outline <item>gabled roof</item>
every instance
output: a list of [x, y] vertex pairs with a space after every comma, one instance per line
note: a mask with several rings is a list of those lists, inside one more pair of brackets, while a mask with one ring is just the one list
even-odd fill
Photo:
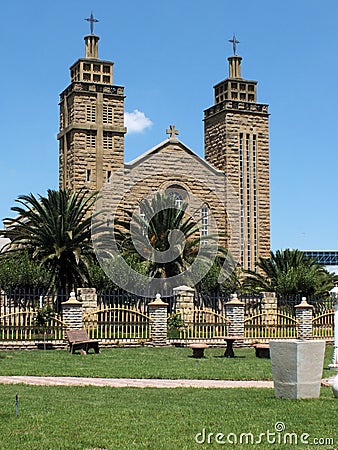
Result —
[[168, 138], [150, 149], [130, 162], [125, 164], [125, 169], [131, 170], [141, 164], [149, 157], [159, 152], [166, 147], [170, 146], [175, 145], [179, 147], [197, 161], [211, 171], [216, 174], [223, 174], [223, 172], [213, 166], [202, 158], [182, 142], [176, 138]]

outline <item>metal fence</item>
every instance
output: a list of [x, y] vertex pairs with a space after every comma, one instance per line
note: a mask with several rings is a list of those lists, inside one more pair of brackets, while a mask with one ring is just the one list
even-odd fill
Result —
[[[142, 313], [147, 313], [148, 309], [148, 304], [155, 300], [155, 295], [142, 296], [128, 292], [122, 289], [108, 289], [104, 290], [97, 291], [97, 302], [98, 308], [128, 307], [132, 307]], [[166, 293], [161, 293], [161, 300], [169, 304], [169, 313], [175, 309], [175, 297], [171, 291]]]
[[[195, 293], [195, 306], [199, 309], [207, 308], [211, 308], [215, 312], [221, 314], [225, 314], [225, 304], [232, 299], [229, 294], [222, 292], [212, 292], [208, 293]], [[262, 295], [258, 294], [239, 294], [238, 297], [245, 305], [245, 316], [249, 316], [255, 314], [262, 313]]]
[[65, 324], [57, 317], [51, 317], [42, 327], [37, 318], [37, 312], [32, 310], [28, 311], [13, 312], [0, 317], [0, 341], [49, 341], [62, 340], [64, 336]]
[[56, 314], [61, 314], [62, 310], [61, 305], [62, 302], [68, 300], [70, 294], [66, 291], [58, 291], [52, 292], [44, 290], [40, 288], [14, 289], [0, 289], [0, 316], [26, 311], [36, 311], [48, 305], [52, 307]]
[[[306, 297], [307, 302], [314, 307], [314, 315], [324, 314], [324, 313], [333, 309], [334, 307], [335, 297], [332, 295], [325, 295], [327, 296], [319, 295], [312, 295]], [[302, 301], [303, 294], [281, 295], [277, 295], [277, 302], [278, 308], [286, 313], [294, 314], [294, 307]]]

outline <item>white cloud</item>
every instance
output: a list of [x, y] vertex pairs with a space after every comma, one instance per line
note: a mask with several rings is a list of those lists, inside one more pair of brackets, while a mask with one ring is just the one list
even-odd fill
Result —
[[144, 113], [136, 109], [132, 112], [125, 112], [125, 125], [127, 128], [129, 133], [140, 133], [151, 126], [154, 123], [147, 117], [146, 117]]

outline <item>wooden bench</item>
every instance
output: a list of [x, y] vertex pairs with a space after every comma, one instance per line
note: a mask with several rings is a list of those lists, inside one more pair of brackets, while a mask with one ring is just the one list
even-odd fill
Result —
[[66, 333], [69, 345], [69, 351], [74, 354], [76, 350], [80, 350], [82, 354], [87, 354], [90, 349], [94, 349], [95, 353], [99, 353], [99, 341], [90, 339], [86, 331], [82, 329], [78, 330], [67, 330]]
[[269, 344], [261, 343], [260, 344], [256, 344], [254, 345], [256, 357], [261, 358], [270, 358], [270, 353]]
[[204, 350], [210, 347], [206, 344], [202, 343], [195, 343], [197, 344], [193, 344], [189, 345], [189, 349], [190, 347], [193, 351], [193, 353], [192, 357], [195, 358], [204, 358]]

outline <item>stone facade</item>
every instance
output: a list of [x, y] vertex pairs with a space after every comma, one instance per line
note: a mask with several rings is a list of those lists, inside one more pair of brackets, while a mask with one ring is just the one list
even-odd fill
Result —
[[117, 190], [128, 192], [121, 205], [137, 210], [138, 204], [144, 197], [159, 190], [179, 189], [189, 202], [190, 212], [198, 209], [201, 215], [201, 207], [196, 208], [193, 198], [201, 198], [208, 209], [208, 216], [213, 223], [208, 224], [208, 235], [216, 230], [221, 236], [220, 242], [228, 247], [235, 260], [240, 262], [245, 269], [254, 269], [258, 256], [269, 257], [270, 245], [269, 140], [269, 117], [267, 105], [257, 103], [256, 82], [241, 78], [241, 57], [235, 56], [229, 58], [230, 77], [215, 85], [215, 105], [205, 111], [205, 161], [199, 157], [177, 139], [177, 131], [171, 126], [169, 138], [129, 164], [124, 164], [124, 87], [113, 85], [113, 62], [98, 59], [98, 37], [93, 34], [85, 37], [86, 47], [85, 56], [71, 66], [71, 83], [60, 95], [60, 131], [58, 135], [60, 156], [59, 187], [77, 190], [84, 188], [91, 192], [99, 191], [110, 178], [119, 173], [123, 181], [113, 195], [119, 196]]
[[[256, 82], [241, 78], [240, 69], [241, 57], [229, 57], [230, 69], [230, 77], [222, 82], [215, 86], [215, 105], [205, 111], [204, 115], [205, 145], [205, 159], [213, 165], [224, 172], [228, 180], [238, 195], [241, 207], [241, 263], [244, 268], [254, 270], [258, 257], [268, 257], [270, 250], [270, 203], [269, 168], [269, 117], [267, 105], [256, 103]], [[232, 70], [233, 63], [237, 65], [236, 70]]]
[[[111, 176], [114, 171], [124, 166], [124, 135], [126, 131], [124, 124], [124, 87], [112, 85], [113, 75], [113, 63], [108, 61], [102, 61], [98, 59], [97, 48], [98, 36], [85, 36], [86, 44], [86, 58], [80, 59], [71, 67], [71, 84], [60, 94], [60, 131], [58, 135], [59, 145], [59, 188], [75, 190], [85, 188], [90, 192], [97, 192]], [[96, 49], [89, 45], [90, 41], [96, 38]]]

